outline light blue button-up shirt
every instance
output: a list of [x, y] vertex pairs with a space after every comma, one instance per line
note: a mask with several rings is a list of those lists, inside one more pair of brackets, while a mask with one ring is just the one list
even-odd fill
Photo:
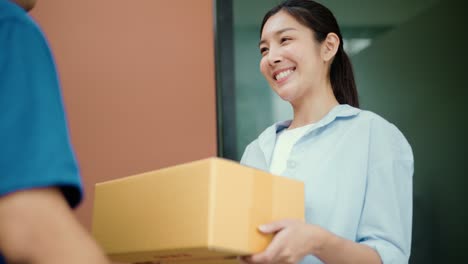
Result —
[[[305, 185], [305, 214], [307, 223], [318, 225], [341, 237], [370, 246], [376, 250], [384, 263], [407, 263], [410, 255], [412, 219], [412, 182], [414, 167], [413, 155], [410, 145], [400, 131], [393, 125], [374, 113], [354, 108], [348, 105], [338, 105], [304, 134], [292, 148], [283, 176], [303, 181]], [[258, 138], [248, 145], [241, 160], [241, 164], [268, 171], [272, 157], [278, 132], [288, 127], [291, 121], [285, 121], [273, 125], [266, 129]], [[300, 263], [323, 263], [313, 256], [308, 256]]]

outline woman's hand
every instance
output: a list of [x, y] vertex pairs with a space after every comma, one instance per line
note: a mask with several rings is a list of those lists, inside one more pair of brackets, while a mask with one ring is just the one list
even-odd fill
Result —
[[275, 234], [274, 238], [267, 248], [263, 252], [246, 257], [240, 258], [241, 263], [254, 264], [263, 264], [284, 263], [288, 264], [297, 263], [303, 259], [306, 255], [315, 253], [315, 251], [320, 249], [329, 233], [319, 226], [307, 224], [299, 220], [282, 220], [260, 226], [259, 229], [263, 234]]

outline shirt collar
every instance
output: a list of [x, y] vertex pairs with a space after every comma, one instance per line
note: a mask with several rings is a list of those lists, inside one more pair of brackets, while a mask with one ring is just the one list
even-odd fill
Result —
[[[269, 165], [270, 160], [274, 147], [276, 139], [276, 134], [282, 130], [287, 129], [293, 120], [287, 120], [285, 121], [278, 122], [269, 127], [262, 133], [260, 135], [258, 139], [260, 147], [264, 153], [266, 160]], [[307, 131], [304, 135], [309, 133], [317, 128], [325, 126], [331, 123], [335, 120], [340, 118], [344, 118], [351, 117], [358, 115], [362, 110], [351, 106], [347, 104], [341, 104], [336, 106], [331, 110], [320, 120]]]
[[[350, 117], [358, 115], [362, 110], [358, 108], [353, 107], [347, 104], [341, 104], [334, 107], [320, 120], [316, 123], [315, 128], [324, 126], [334, 121], [335, 119], [340, 118]], [[267, 136], [270, 134], [275, 134], [289, 127], [292, 121], [293, 120], [284, 120], [286, 121], [281, 121], [274, 124], [265, 130], [260, 136], [261, 139], [262, 135]]]

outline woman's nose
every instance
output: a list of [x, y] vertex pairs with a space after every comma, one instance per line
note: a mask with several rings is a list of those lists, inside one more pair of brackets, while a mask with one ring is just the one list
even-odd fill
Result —
[[280, 50], [276, 48], [271, 48], [270, 46], [270, 49], [268, 53], [268, 61], [270, 65], [274, 65], [277, 64], [282, 61], [282, 58]]

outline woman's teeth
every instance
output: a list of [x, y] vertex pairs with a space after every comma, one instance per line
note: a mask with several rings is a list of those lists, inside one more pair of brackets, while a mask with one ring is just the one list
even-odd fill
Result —
[[290, 74], [294, 71], [290, 69], [282, 72], [281, 72], [275, 76], [275, 79], [278, 80], [282, 79], [290, 75]]

